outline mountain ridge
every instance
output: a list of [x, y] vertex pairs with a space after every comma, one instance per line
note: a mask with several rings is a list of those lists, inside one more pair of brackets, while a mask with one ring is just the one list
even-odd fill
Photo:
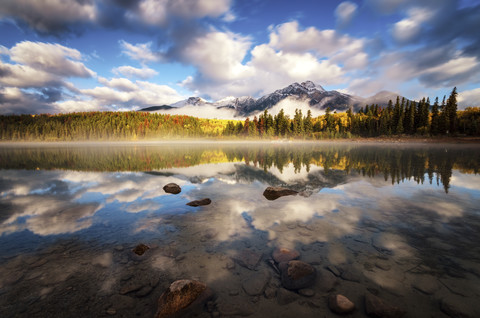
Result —
[[387, 91], [381, 91], [372, 96], [365, 98], [340, 92], [333, 90], [329, 91], [311, 81], [306, 81], [301, 83], [295, 82], [283, 88], [276, 90], [269, 94], [264, 95], [257, 99], [250, 96], [245, 96], [239, 97], [229, 96], [215, 102], [209, 102], [200, 97], [192, 97], [169, 105], [153, 106], [140, 109], [140, 111], [157, 111], [188, 106], [194, 106], [198, 107], [207, 106], [211, 106], [219, 109], [226, 108], [234, 110], [237, 116], [250, 116], [266, 109], [270, 109], [286, 98], [290, 98], [308, 103], [309, 107], [319, 110], [325, 110], [329, 108], [333, 111], [345, 111], [352, 107], [355, 112], [365, 105], [376, 104], [385, 108], [390, 100], [394, 101], [399, 94]]

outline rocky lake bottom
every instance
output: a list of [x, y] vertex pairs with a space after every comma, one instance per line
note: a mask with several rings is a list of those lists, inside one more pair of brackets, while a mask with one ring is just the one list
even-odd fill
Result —
[[[480, 178], [477, 174], [466, 173], [467, 167], [451, 167], [447, 188], [439, 170], [433, 172], [434, 182], [428, 182], [428, 172], [421, 173], [426, 179], [419, 182], [415, 176], [403, 177], [394, 182], [380, 173], [371, 175], [316, 165], [294, 167], [288, 160], [280, 169], [274, 166], [267, 168], [244, 160], [171, 167], [149, 171], [87, 171], [56, 169], [5, 169], [0, 171], [0, 311], [2, 317], [156, 317], [159, 298], [176, 280], [202, 281], [212, 294], [199, 305], [181, 312], [184, 317], [338, 317], [342, 309], [348, 317], [480, 317]], [[268, 186], [282, 186], [299, 193], [268, 200], [261, 194]], [[161, 188], [171, 182], [181, 185], [181, 193], [168, 194]], [[205, 205], [193, 207], [185, 203], [207, 197], [212, 200]]]

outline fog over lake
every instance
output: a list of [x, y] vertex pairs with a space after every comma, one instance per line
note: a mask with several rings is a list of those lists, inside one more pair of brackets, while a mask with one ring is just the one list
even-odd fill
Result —
[[[351, 317], [366, 317], [365, 295], [375, 295], [391, 306], [405, 313], [403, 317], [480, 317], [480, 145], [312, 143], [183, 143], [176, 144], [0, 144], [0, 311], [2, 317], [154, 317], [161, 294], [177, 279], [202, 280], [213, 292], [213, 298], [186, 315], [202, 317], [335, 317], [328, 305], [329, 294], [343, 294], [356, 305]], [[308, 288], [287, 288], [272, 254], [278, 248], [298, 251], [298, 260], [314, 267], [316, 274]], [[269, 201], [263, 194], [266, 187], [283, 187], [299, 193]], [[180, 185], [181, 193], [167, 194], [162, 188], [169, 183]], [[211, 204], [194, 208], [185, 204], [204, 198], [211, 198]], [[142, 256], [131, 252], [140, 243], [150, 247]], [[251, 292], [252, 279], [258, 286], [258, 292]]]

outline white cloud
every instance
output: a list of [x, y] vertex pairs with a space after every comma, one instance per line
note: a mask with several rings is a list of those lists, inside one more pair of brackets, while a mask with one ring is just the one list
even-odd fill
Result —
[[123, 75], [129, 78], [136, 77], [143, 79], [147, 79], [155, 76], [158, 75], [158, 72], [150, 68], [144, 66], [141, 68], [137, 68], [130, 66], [121, 66], [116, 68], [115, 68], [111, 71], [117, 75]]
[[[117, 109], [119, 108], [136, 109], [156, 105], [170, 104], [185, 98], [175, 90], [169, 86], [156, 84], [144, 81], [131, 82], [130, 80], [122, 78], [116, 78], [109, 80], [102, 78], [98, 81], [106, 86], [98, 86], [92, 89], [84, 89], [80, 92], [89, 98], [96, 104], [104, 109], [109, 108]], [[84, 105], [84, 100], [71, 105], [73, 107]]]
[[98, 14], [97, 9], [93, 0], [78, 1], [74, 0], [50, 0], [46, 1], [34, 0], [3, 0], [0, 9], [0, 19], [10, 16], [13, 16], [22, 20], [29, 24], [33, 28], [42, 32], [57, 32], [65, 30], [68, 24], [83, 22], [94, 22]]
[[159, 52], [153, 52], [151, 48], [152, 42], [132, 44], [122, 40], [119, 41], [122, 49], [122, 52], [131, 58], [138, 61], [142, 62], [142, 63], [163, 61], [163, 56]]
[[408, 10], [408, 17], [396, 23], [393, 28], [392, 32], [394, 39], [400, 42], [410, 42], [416, 39], [420, 34], [422, 29], [422, 25], [426, 22], [430, 20], [434, 15], [430, 8], [414, 7]]
[[352, 2], [348, 1], [343, 1], [345, 2], [340, 3], [335, 10], [335, 15], [337, 19], [337, 25], [341, 28], [348, 26], [356, 14], [357, 13], [358, 5]]
[[231, 0], [141, 0], [138, 6], [138, 10], [135, 12], [128, 12], [127, 17], [131, 19], [139, 20], [146, 24], [163, 26], [173, 17], [191, 18], [190, 19], [206, 17], [217, 17], [227, 12], [230, 8]]
[[458, 96], [458, 103], [460, 107], [460, 108], [473, 107], [480, 107], [480, 88], [460, 92]]
[[139, 87], [129, 80], [124, 78], [114, 78], [110, 80], [105, 79], [107, 78], [99, 77], [99, 82], [104, 85], [108, 87], [117, 89], [117, 90], [129, 92], [129, 91], [133, 91], [139, 89], [137, 88]]
[[218, 81], [222, 81], [238, 79], [252, 74], [248, 66], [243, 65], [242, 62], [251, 44], [249, 37], [243, 37], [237, 34], [229, 32], [216, 32], [209, 32], [202, 36], [196, 38], [187, 46], [182, 49], [182, 58], [197, 67], [202, 75], [210, 80]]

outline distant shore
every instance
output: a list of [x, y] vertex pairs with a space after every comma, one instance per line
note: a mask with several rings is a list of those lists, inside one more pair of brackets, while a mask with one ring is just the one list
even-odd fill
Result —
[[89, 140], [67, 141], [0, 141], [0, 146], [5, 146], [20, 145], [24, 146], [53, 145], [104, 145], [108, 144], [115, 145], [149, 145], [184, 144], [200, 143], [205, 144], [219, 144], [223, 143], [236, 144], [321, 144], [344, 143], [364, 143], [373, 144], [377, 143], [386, 144], [480, 144], [480, 137], [469, 137], [465, 136], [449, 137], [442, 136], [436, 137], [408, 136], [386, 136], [384, 137], [359, 137], [349, 138], [312, 140], [290, 139], [233, 139], [211, 138], [190, 139], [186, 138], [172, 139], [144, 140]]

